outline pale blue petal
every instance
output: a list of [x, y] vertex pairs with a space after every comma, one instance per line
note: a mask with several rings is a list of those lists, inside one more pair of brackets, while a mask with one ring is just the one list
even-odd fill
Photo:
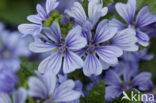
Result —
[[121, 22], [116, 19], [113, 19], [109, 22], [111, 27], [115, 27], [119, 30], [117, 31], [120, 31], [126, 28], [126, 25], [122, 24]]
[[56, 76], [53, 72], [49, 71], [45, 73], [42, 77], [43, 80], [45, 85], [46, 85], [47, 89], [48, 89], [49, 95], [53, 95], [54, 90], [56, 85]]
[[43, 81], [42, 81], [36, 77], [30, 77], [28, 83], [29, 88], [28, 92], [31, 97], [39, 97], [43, 99], [46, 99], [48, 96], [48, 90], [46, 86], [44, 85]]
[[86, 46], [87, 42], [85, 38], [81, 36], [81, 28], [78, 26], [76, 27], [69, 31], [69, 32], [66, 38], [65, 39], [66, 44], [68, 47], [69, 48], [72, 50], [79, 50], [84, 47]]
[[49, 14], [58, 6], [59, 2], [56, 1], [58, 0], [46, 0], [46, 8], [47, 14]]
[[56, 52], [56, 53], [48, 57], [42, 61], [39, 65], [38, 69], [40, 73], [44, 73], [50, 71], [51, 71], [56, 74], [60, 71], [62, 63], [62, 53]]
[[65, 57], [64, 58], [63, 71], [64, 73], [68, 73], [72, 72], [77, 69], [81, 68], [83, 66], [83, 62], [81, 58], [81, 57], [74, 53], [70, 51], [66, 51]]
[[115, 46], [101, 46], [103, 47], [98, 47], [96, 48], [96, 52], [101, 59], [105, 62], [109, 64], [115, 64], [119, 61], [118, 60], [117, 58], [121, 56], [123, 53], [123, 51], [119, 48]]
[[25, 103], [27, 98], [27, 90], [21, 87], [21, 89], [20, 87], [17, 91], [13, 92], [13, 99], [14, 103]]
[[111, 41], [111, 42], [113, 45], [118, 47], [125, 51], [137, 51], [138, 50], [138, 46], [136, 44], [137, 41], [136, 34], [135, 30], [134, 30], [130, 28], [126, 29], [125, 29], [119, 32], [118, 33]]
[[43, 19], [38, 15], [31, 15], [27, 17], [27, 21], [28, 20], [31, 22], [38, 24], [42, 24]]
[[59, 24], [56, 22], [52, 22], [54, 23], [50, 26], [52, 27], [46, 28], [48, 27], [44, 28], [43, 29], [44, 34], [45, 33], [47, 37], [56, 42], [60, 42], [61, 38], [61, 34], [62, 36]]
[[98, 25], [94, 39], [94, 42], [97, 43], [102, 43], [112, 38], [117, 32], [117, 28], [113, 27], [110, 27], [108, 21], [109, 20], [105, 20], [101, 21]]
[[66, 13], [71, 17], [73, 17], [76, 21], [76, 22], [80, 23], [84, 23], [87, 19], [85, 12], [81, 4], [77, 2], [76, 1], [73, 5], [73, 7], [71, 9], [65, 10], [65, 14]]
[[57, 47], [53, 44], [48, 42], [44, 42], [38, 39], [39, 40], [35, 40], [35, 42], [34, 42], [29, 45], [29, 49], [34, 52], [39, 53], [51, 51], [55, 49]]
[[151, 13], [150, 12], [148, 8], [148, 6], [144, 6], [139, 12], [136, 18], [136, 27], [143, 27], [155, 22], [156, 22], [156, 15], [154, 15]]
[[136, 8], [136, 0], [128, 0], [128, 3], [126, 4], [121, 3], [117, 3], [115, 6], [116, 10], [121, 17], [129, 24], [133, 24], [134, 17]]
[[32, 34], [34, 36], [38, 35], [39, 33], [40, 35], [41, 27], [42, 29], [41, 25], [31, 24], [22, 24], [18, 26], [18, 30], [23, 34], [25, 35]]
[[145, 47], [147, 47], [149, 44], [149, 40], [150, 40], [149, 36], [145, 33], [140, 31], [139, 30], [136, 34], [138, 41], [139, 44]]
[[2, 93], [0, 93], [0, 103], [11, 103], [11, 100], [8, 94]]
[[96, 56], [92, 53], [89, 53], [85, 60], [83, 69], [83, 73], [87, 76], [95, 75], [96, 76], [101, 74], [102, 72], [102, 66], [100, 62]]
[[56, 89], [55, 93], [53, 94], [53, 98], [55, 102], [67, 102], [75, 100], [79, 98], [81, 94], [79, 94], [81, 93], [73, 90], [73, 89], [75, 85], [73, 81], [71, 80], [67, 80], [67, 81], [63, 83], [57, 88]]
[[47, 18], [47, 13], [46, 13], [44, 8], [39, 4], [38, 3], [36, 9], [38, 14], [43, 20]]

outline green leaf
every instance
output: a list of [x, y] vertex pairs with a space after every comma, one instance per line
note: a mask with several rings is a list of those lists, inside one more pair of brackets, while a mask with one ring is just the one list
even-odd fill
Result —
[[82, 70], [77, 70], [73, 72], [68, 74], [68, 78], [71, 79], [75, 80], [79, 80], [84, 84], [86, 84], [90, 83], [89, 77], [88, 79], [83, 73]]
[[17, 73], [19, 80], [19, 82], [18, 86], [22, 86], [26, 87], [27, 85], [27, 81], [29, 77], [35, 75], [34, 71], [38, 68], [38, 64], [40, 63], [36, 62], [30, 62], [26, 59], [28, 58], [22, 57], [21, 60], [21, 67], [18, 73]]
[[89, 4], [88, 0], [83, 0], [82, 5], [85, 11], [86, 15], [88, 15], [88, 2]]
[[84, 98], [80, 98], [80, 103], [105, 103], [105, 81], [103, 81], [105, 80], [101, 81], [93, 86], [92, 90], [89, 91], [89, 93], [88, 97]]
[[[38, 0], [1, 0], [3, 1], [0, 0], [0, 16], [0, 20], [10, 24], [17, 25], [21, 24], [22, 23], [29, 22], [26, 19], [27, 16], [31, 14], [34, 14], [35, 12], [35, 8], [37, 7], [35, 7]], [[2, 5], [1, 2], [3, 3]]]

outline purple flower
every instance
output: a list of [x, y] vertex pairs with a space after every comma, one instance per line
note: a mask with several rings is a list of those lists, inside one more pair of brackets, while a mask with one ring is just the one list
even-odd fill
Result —
[[19, 25], [18, 30], [19, 28], [19, 31], [25, 35], [30, 34], [32, 34], [34, 36], [38, 35], [41, 31], [42, 29], [42, 24], [49, 16], [52, 11], [58, 6], [59, 2], [56, 0], [46, 0], [45, 10], [39, 3], [36, 8], [37, 12], [37, 14], [35, 15], [31, 15], [27, 17], [28, 21], [32, 22], [33, 23], [35, 24], [23, 24]]
[[27, 56], [31, 53], [30, 52], [28, 48], [28, 38], [21, 38], [22, 35], [18, 32], [11, 32], [4, 29], [3, 28], [0, 32], [1, 32], [0, 37], [0, 68], [7, 67], [14, 69], [12, 70], [15, 71], [19, 70], [20, 66], [20, 62], [19, 57], [22, 56]]
[[77, 23], [83, 26], [84, 25], [88, 22], [90, 22], [91, 29], [92, 28], [93, 28], [101, 17], [105, 16], [107, 14], [108, 8], [106, 7], [103, 8], [103, 5], [99, 3], [101, 2], [98, 0], [93, 0], [89, 2], [88, 7], [88, 18], [86, 15], [84, 10], [82, 6], [79, 2], [75, 2], [73, 5], [73, 7], [71, 7], [71, 9], [66, 10], [65, 13], [67, 13], [69, 16], [74, 18], [76, 23]]
[[[150, 39], [148, 35], [144, 32], [140, 31], [141, 28], [146, 26], [152, 23], [156, 22], [156, 16], [151, 14], [149, 11], [147, 6], [145, 6], [139, 11], [137, 16], [136, 17], [136, 21], [134, 25], [134, 19], [136, 8], [136, 0], [128, 0], [128, 3], [126, 4], [121, 3], [117, 3], [115, 6], [116, 10], [121, 17], [128, 23], [128, 28], [131, 28], [135, 30], [138, 43], [143, 46], [148, 46], [149, 42], [149, 38]], [[122, 30], [126, 28], [127, 28], [126, 25], [123, 24], [119, 21], [115, 19], [114, 18], [111, 22], [112, 26], [114, 26], [118, 28], [118, 30]]]
[[62, 83], [61, 84], [57, 82], [57, 79], [55, 74], [51, 72], [47, 72], [43, 75], [39, 75], [39, 78], [35, 77], [30, 77], [30, 78], [28, 82], [29, 88], [29, 95], [32, 97], [37, 97], [41, 98], [45, 100], [44, 103], [49, 103], [56, 102], [60, 103], [61, 102], [68, 102], [78, 99], [80, 96], [80, 92], [74, 90], [75, 84], [72, 80], [67, 80]]
[[[81, 28], [78, 26], [69, 31], [66, 37], [67, 38], [62, 38], [63, 34], [61, 34], [60, 27], [58, 23], [54, 22], [51, 26], [50, 28], [44, 28], [43, 31], [45, 33], [44, 40], [45, 41], [43, 41], [39, 39], [35, 41], [35, 42], [30, 45], [30, 50], [35, 51], [33, 52], [38, 52], [38, 53], [51, 51], [52, 53], [52, 55], [48, 57], [40, 63], [38, 70], [42, 73], [46, 72], [47, 71], [52, 71], [57, 74], [60, 70], [62, 65], [62, 59], [63, 61], [63, 72], [65, 73], [69, 73], [74, 71], [75, 69], [80, 68], [83, 66], [83, 62], [81, 58], [75, 53], [73, 52], [82, 48], [86, 45], [86, 39], [80, 36], [81, 32]], [[64, 60], [63, 58], [64, 56]]]
[[0, 103], [26, 103], [27, 93], [27, 91], [23, 88], [22, 87], [18, 89], [19, 90], [14, 91], [12, 95], [13, 98], [13, 102], [11, 102], [12, 100], [8, 94], [4, 93], [0, 93]]
[[15, 73], [9, 68], [8, 68], [4, 67], [6, 68], [0, 69], [0, 92], [10, 93], [11, 92], [14, 90], [16, 85], [18, 81], [18, 79]]
[[[136, 90], [134, 88], [138, 87], [139, 90], [142, 91], [150, 90], [152, 86], [151, 84], [151, 80], [150, 80], [152, 75], [151, 74], [151, 73], [146, 72], [142, 72], [134, 76], [133, 73], [135, 73], [132, 68], [128, 69], [126, 67], [126, 70], [125, 70], [123, 75], [122, 75], [118, 75], [115, 71], [111, 70], [109, 70], [106, 74], [105, 78], [107, 87], [106, 88], [106, 100], [110, 101], [115, 98], [118, 97], [120, 97], [123, 91], [134, 90], [132, 89]], [[123, 76], [124, 81], [122, 81], [122, 76]], [[133, 76], [133, 80], [132, 78]]]

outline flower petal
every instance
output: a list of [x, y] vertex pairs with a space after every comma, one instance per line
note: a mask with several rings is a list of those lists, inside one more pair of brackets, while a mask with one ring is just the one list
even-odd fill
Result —
[[94, 42], [97, 43], [102, 43], [110, 39], [117, 33], [117, 29], [114, 27], [110, 27], [108, 21], [109, 20], [105, 20], [101, 21], [98, 25], [94, 39]]
[[73, 90], [71, 89], [73, 89], [75, 85], [73, 81], [71, 80], [67, 80], [67, 81], [63, 83], [58, 87], [53, 95], [53, 98], [55, 102], [67, 102], [75, 100], [79, 98], [81, 94], [79, 94], [81, 93]]
[[36, 77], [30, 77], [28, 83], [29, 88], [28, 92], [31, 97], [39, 97], [43, 99], [46, 99], [48, 96], [48, 91], [46, 87], [42, 81]]
[[47, 14], [50, 14], [52, 11], [53, 10], [58, 6], [59, 2], [56, 1], [58, 0], [46, 0], [46, 8]]
[[153, 14], [149, 12], [148, 6], [144, 6], [139, 12], [136, 18], [136, 27], [143, 27], [155, 22], [156, 22], [156, 15], [153, 15]]
[[103, 8], [103, 5], [97, 0], [93, 0], [89, 2], [88, 7], [88, 12], [89, 20], [90, 20], [92, 24], [92, 28], [95, 24], [96, 26], [96, 24], [101, 17], [106, 15], [108, 11], [108, 8], [106, 7]]
[[44, 28], [43, 29], [44, 34], [45, 33], [48, 38], [56, 42], [60, 42], [61, 38], [61, 34], [62, 36], [59, 24], [56, 22], [52, 22], [54, 23], [50, 26], [52, 27], [46, 28], [48, 27]]
[[110, 71], [106, 72], [105, 78], [106, 82], [107, 85], [111, 85], [118, 86], [122, 83], [121, 82], [120, 78], [118, 74], [112, 70], [108, 70]]
[[44, 42], [38, 39], [36, 40], [34, 41], [36, 42], [34, 42], [29, 45], [29, 49], [34, 52], [39, 53], [51, 51], [57, 47], [53, 44], [48, 42]]
[[139, 44], [145, 47], [149, 45], [149, 40], [150, 40], [149, 36], [145, 33], [140, 31], [139, 30], [136, 34], [138, 41]]
[[96, 52], [101, 59], [105, 62], [109, 64], [116, 64], [118, 61], [117, 57], [120, 57], [123, 53], [121, 49], [115, 46], [101, 46], [103, 47], [98, 47], [96, 48]]
[[137, 40], [136, 35], [136, 33], [133, 29], [129, 28], [124, 30], [123, 30], [116, 35], [111, 41], [112, 44], [120, 48], [125, 51], [137, 51], [138, 50], [138, 46], [136, 44]]
[[11, 103], [11, 100], [8, 94], [2, 93], [0, 93], [0, 103]]
[[113, 86], [109, 86], [107, 87], [106, 88], [106, 96], [105, 97], [107, 101], [112, 101], [114, 98], [119, 97], [121, 96], [122, 92], [122, 91], [119, 87]]
[[36, 9], [38, 14], [43, 20], [46, 19], [47, 15], [47, 14], [44, 9], [40, 4], [37, 4], [37, 5]]
[[76, 69], [81, 68], [83, 66], [83, 62], [81, 58], [82, 57], [80, 57], [76, 54], [70, 51], [66, 51], [65, 57], [64, 58], [63, 71], [64, 73], [68, 73], [72, 72]]
[[[150, 81], [152, 76], [151, 73], [145, 72], [141, 72], [143, 73], [138, 74], [132, 81], [131, 85], [134, 86], [140, 86], [138, 87], [142, 89], [144, 88], [145, 85], [142, 85], [150, 82], [148, 81]], [[146, 86], [148, 86], [147, 84]], [[142, 88], [142, 87], [143, 87], [143, 88]]]
[[60, 70], [62, 63], [62, 53], [58, 52], [56, 53], [55, 54], [48, 57], [42, 61], [39, 65], [38, 69], [40, 73], [44, 73], [49, 71], [53, 71], [53, 73], [57, 74]]
[[49, 95], [52, 95], [54, 91], [56, 84], [56, 75], [51, 71], [47, 72], [42, 76], [42, 78], [43, 79], [45, 86], [46, 84], [47, 90], [48, 88]]
[[102, 66], [100, 62], [96, 56], [92, 53], [89, 53], [85, 60], [83, 69], [83, 73], [87, 76], [96, 75], [96, 76], [101, 74], [102, 72]]
[[27, 21], [28, 20], [31, 22], [38, 24], [42, 24], [42, 20], [44, 20], [38, 15], [31, 15], [27, 17]]
[[126, 25], [122, 24], [121, 22], [116, 19], [113, 19], [109, 22], [111, 27], [115, 27], [119, 30], [117, 31], [120, 31], [126, 28]]
[[25, 35], [32, 34], [34, 36], [38, 35], [39, 33], [40, 35], [41, 27], [42, 29], [41, 25], [31, 24], [22, 24], [18, 26], [18, 30], [23, 34]]
[[71, 9], [65, 10], [65, 14], [66, 12], [69, 16], [74, 18], [76, 22], [80, 23], [84, 23], [87, 19], [85, 12], [81, 4], [77, 2], [76, 1], [73, 5], [73, 7]]
[[115, 7], [119, 15], [129, 24], [133, 24], [134, 17], [136, 8], [136, 0], [128, 0], [128, 3], [127, 4], [119, 3], [116, 4]]
[[81, 36], [81, 28], [82, 27], [78, 26], [76, 27], [69, 31], [69, 32], [66, 38], [65, 39], [66, 45], [72, 50], [79, 50], [84, 47], [86, 46], [87, 42], [85, 38]]
[[27, 98], [27, 93], [26, 89], [25, 89], [21, 87], [21, 89], [20, 87], [17, 91], [13, 92], [13, 97], [14, 103], [25, 103]]

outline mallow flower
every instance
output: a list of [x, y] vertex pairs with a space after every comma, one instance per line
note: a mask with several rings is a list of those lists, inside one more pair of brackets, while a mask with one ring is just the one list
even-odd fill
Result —
[[0, 32], [0, 68], [7, 67], [12, 68], [14, 72], [15, 71], [19, 70], [20, 66], [20, 62], [19, 57], [22, 56], [27, 56], [31, 53], [30, 52], [28, 48], [28, 38], [22, 38], [20, 33], [15, 31], [16, 32], [11, 32], [4, 29], [3, 28]]
[[[82, 49], [78, 51], [79, 54], [83, 56], [84, 56], [85, 62], [84, 61], [83, 71], [86, 76], [96, 75], [96, 76], [101, 74], [103, 69], [105, 70], [106, 69], [110, 66], [112, 65], [116, 65], [118, 62], [118, 57], [120, 57], [123, 53], [123, 51], [136, 51], [138, 48], [135, 43], [136, 43], [135, 31], [134, 33], [133, 30], [129, 29], [126, 29], [122, 31], [117, 33], [117, 29], [113, 27], [111, 27], [108, 21], [109, 20], [102, 20], [97, 26], [95, 32], [89, 30], [91, 29], [86, 30], [86, 32], [81, 34], [87, 39], [87, 45]], [[91, 24], [89, 23], [89, 24], [85, 26], [89, 26]], [[87, 28], [89, 27], [85, 27]]]
[[[74, 51], [79, 50], [84, 47], [85, 47], [86, 43], [86, 39], [81, 36], [81, 28], [78, 26], [77, 26], [70, 30], [65, 38], [63, 36], [65, 35], [61, 33], [61, 32], [59, 24], [56, 22], [54, 22], [51, 26], [51, 27], [43, 29], [44, 34], [41, 34], [43, 40], [39, 39], [35, 40], [35, 42], [31, 43], [30, 46], [30, 50], [34, 51], [32, 52], [37, 52], [39, 53], [51, 51], [52, 53], [52, 55], [48, 57], [40, 63], [39, 67], [38, 68], [39, 72], [44, 73], [47, 71], [52, 71], [57, 74], [60, 70], [63, 64], [63, 71], [64, 73], [68, 73], [72, 72], [76, 69], [80, 68], [83, 66], [83, 62], [80, 56], [75, 53]], [[45, 33], [45, 37], [44, 35]], [[62, 62], [63, 60], [63, 63]]]
[[29, 88], [28, 92], [31, 97], [34, 98], [39, 98], [43, 100], [43, 103], [53, 103], [58, 102], [56, 103], [70, 102], [79, 98], [81, 94], [80, 93], [79, 91], [74, 90], [75, 85], [74, 81], [70, 80], [67, 80], [61, 83], [58, 82], [55, 73], [49, 72], [47, 72], [43, 75], [42, 75], [38, 73], [36, 74], [38, 74], [38, 78], [36, 77], [30, 77], [28, 83]]
[[52, 15], [55, 13], [52, 13], [59, 4], [60, 3], [56, 0], [46, 0], [45, 7], [43, 7], [39, 4], [37, 4], [36, 11], [37, 9], [37, 14], [28, 16], [27, 19], [29, 21], [33, 23], [34, 24], [23, 24], [19, 25], [19, 26], [18, 28], [21, 33], [25, 35], [30, 34], [34, 35], [32, 36], [36, 36], [41, 32], [43, 25], [43, 24], [45, 21], [47, 19]]
[[126, 25], [122, 23], [116, 19], [113, 19], [111, 22], [113, 27], [114, 26], [118, 28], [118, 30], [122, 30], [128, 27], [128, 28], [132, 28], [136, 32], [137, 42], [141, 45], [147, 47], [149, 43], [149, 39], [150, 39], [148, 35], [148, 34], [144, 33], [146, 32], [141, 31], [141, 27], [142, 28], [146, 26], [155, 22], [156, 22], [156, 16], [149, 12], [148, 7], [146, 6], [142, 7], [138, 13], [136, 17], [136, 21], [134, 21], [135, 14], [136, 10], [136, 0], [128, 0], [128, 3], [126, 4], [121, 3], [117, 3], [115, 6], [115, 8], [118, 14], [124, 19], [127, 24], [128, 25]]
[[[110, 70], [107, 72], [106, 73], [105, 79], [106, 81], [106, 95], [105, 97], [107, 101], [110, 101], [117, 97], [120, 97], [124, 90], [126, 93], [126, 91], [135, 90], [143, 91], [150, 90], [152, 86], [152, 84], [151, 77], [152, 77], [151, 73], [146, 72], [142, 72], [134, 75], [135, 72], [133, 70], [135, 69], [131, 68], [125, 68], [124, 73], [121, 75], [120, 75], [116, 72], [114, 70]], [[123, 80], [122, 78], [123, 76]]]
[[[18, 79], [16, 75], [12, 70], [13, 69], [9, 68], [5, 67], [5, 68], [0, 69], [0, 92], [8, 93], [12, 92], [15, 88], [18, 81]], [[2, 101], [1, 103], [3, 103]]]
[[86, 23], [90, 22], [90, 27], [93, 28], [99, 20], [99, 19], [107, 14], [108, 10], [108, 8], [107, 7], [103, 7], [103, 4], [99, 2], [101, 1], [99, 0], [91, 0], [88, 5], [88, 18], [87, 15], [85, 12], [85, 10], [84, 10], [82, 5], [80, 4], [82, 3], [76, 2], [75, 2], [71, 8], [66, 10], [65, 9], [65, 13], [69, 15], [70, 17], [74, 18], [75, 23], [80, 25], [85, 28]]
[[25, 89], [22, 87], [21, 87], [17, 90], [16, 90], [10, 95], [6, 93], [0, 93], [0, 103], [26, 103], [27, 96], [27, 92], [26, 89]]

